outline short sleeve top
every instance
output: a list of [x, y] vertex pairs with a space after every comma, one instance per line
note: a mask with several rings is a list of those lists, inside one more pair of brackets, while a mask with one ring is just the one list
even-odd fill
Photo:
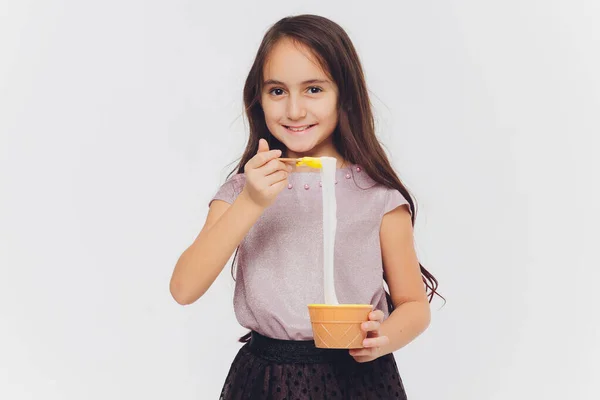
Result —
[[[266, 209], [239, 245], [236, 270], [236, 279], [233, 302], [236, 318], [242, 326], [273, 338], [289, 340], [309, 340], [313, 338], [307, 304], [324, 303], [323, 270], [322, 196], [320, 182], [320, 172], [294, 172], [289, 175], [289, 185], [278, 196], [272, 205]], [[409, 204], [400, 192], [376, 183], [357, 164], [336, 170], [337, 231], [335, 239], [334, 262], [335, 287], [338, 300], [341, 304], [371, 304], [388, 316], [388, 307], [383, 284], [383, 267], [380, 243], [380, 226], [384, 214], [400, 206]], [[245, 177], [244, 173], [234, 175], [223, 184], [212, 199], [233, 203], [244, 187]]]

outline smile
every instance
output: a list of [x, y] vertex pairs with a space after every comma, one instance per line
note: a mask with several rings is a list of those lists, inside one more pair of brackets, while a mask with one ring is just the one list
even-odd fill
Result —
[[317, 124], [310, 124], [312, 125], [296, 126], [295, 127], [283, 125], [286, 129], [288, 132], [295, 133], [302, 133], [306, 132], [316, 125]]

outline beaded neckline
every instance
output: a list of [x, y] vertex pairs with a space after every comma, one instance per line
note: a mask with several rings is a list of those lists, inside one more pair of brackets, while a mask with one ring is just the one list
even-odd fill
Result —
[[[318, 182], [318, 187], [322, 187], [322, 183], [320, 180], [320, 172], [316, 170], [314, 171], [308, 171], [292, 172], [289, 177], [289, 178], [295, 182], [289, 182], [287, 189], [291, 190], [296, 187], [311, 190], [311, 183], [314, 187], [316, 179]], [[363, 172], [360, 166], [351, 164], [345, 167], [336, 169], [336, 184], [338, 184], [340, 180], [351, 180], [354, 174]]]

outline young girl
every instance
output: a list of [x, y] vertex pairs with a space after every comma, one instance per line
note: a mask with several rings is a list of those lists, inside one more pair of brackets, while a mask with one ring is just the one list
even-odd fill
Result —
[[[341, 27], [325, 18], [309, 14], [281, 19], [265, 35], [244, 86], [244, 98], [250, 131], [248, 145], [235, 172], [220, 188], [212, 200], [205, 224], [194, 243], [180, 256], [173, 273], [169, 290], [179, 304], [191, 304], [206, 292], [235, 251], [236, 279], [234, 306], [237, 320], [251, 332], [239, 340], [245, 343], [234, 359], [222, 390], [221, 399], [407, 399], [392, 353], [412, 341], [428, 327], [430, 320], [429, 303], [436, 292], [437, 281], [417, 260], [413, 244], [414, 202], [392, 168], [375, 135], [373, 117], [361, 64], [350, 39]], [[336, 158], [337, 231], [335, 245], [335, 282], [339, 303], [370, 304], [375, 308], [361, 328], [368, 333], [361, 349], [317, 349], [314, 344], [307, 304], [323, 303], [322, 202], [319, 170], [292, 168], [281, 157], [297, 158], [305, 156]]]

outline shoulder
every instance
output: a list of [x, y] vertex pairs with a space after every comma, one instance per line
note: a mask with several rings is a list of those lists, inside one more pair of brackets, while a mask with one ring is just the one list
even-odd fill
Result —
[[355, 207], [359, 205], [362, 209], [366, 204], [370, 205], [364, 211], [369, 213], [379, 221], [387, 214], [403, 206], [410, 215], [412, 213], [409, 200], [401, 191], [383, 184], [376, 181], [363, 169], [359, 166], [353, 165], [338, 171], [337, 179], [340, 183], [338, 202], [351, 204]]
[[227, 179], [224, 185], [230, 185], [236, 189], [237, 191], [238, 187], [240, 192], [243, 187], [245, 183], [246, 178], [244, 173], [236, 173]]
[[210, 201], [210, 203], [215, 200], [221, 200], [231, 204], [237, 197], [243, 189], [245, 184], [245, 174], [241, 173], [236, 173], [228, 178], [218, 189], [215, 194]]
[[384, 187], [384, 198], [383, 203], [382, 216], [390, 212], [395, 210], [399, 207], [404, 206], [409, 213], [412, 214], [409, 201], [399, 190], [392, 188]]
[[369, 196], [372, 201], [377, 204], [377, 208], [382, 216], [392, 211], [401, 206], [406, 205], [406, 209], [411, 213], [409, 199], [404, 195], [399, 190], [377, 182], [369, 175], [358, 166], [354, 166], [347, 171], [345, 178], [352, 178], [356, 190], [363, 192]]
[[235, 173], [226, 179], [225, 182], [220, 185], [219, 191], [231, 191], [236, 194], [240, 193], [244, 186], [246, 178], [244, 173]]

